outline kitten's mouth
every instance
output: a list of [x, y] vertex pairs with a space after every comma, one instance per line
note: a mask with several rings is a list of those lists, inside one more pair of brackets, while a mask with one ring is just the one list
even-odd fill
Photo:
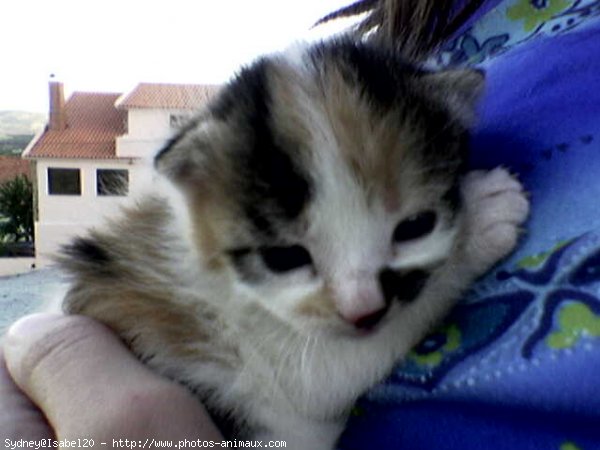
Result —
[[346, 323], [351, 327], [351, 335], [361, 337], [369, 336], [377, 332], [382, 326], [385, 321], [389, 311], [389, 304], [383, 308], [379, 310], [359, 318], [355, 321], [351, 323], [346, 321]]
[[387, 307], [366, 316], [360, 318], [354, 323], [354, 327], [361, 333], [368, 334], [375, 330], [377, 326], [381, 321], [386, 314], [389, 308]]

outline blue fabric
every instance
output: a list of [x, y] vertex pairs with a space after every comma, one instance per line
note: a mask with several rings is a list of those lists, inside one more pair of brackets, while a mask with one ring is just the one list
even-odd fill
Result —
[[487, 67], [488, 91], [481, 108], [481, 118], [473, 140], [473, 166], [489, 168], [501, 164], [517, 172], [531, 195], [534, 209], [528, 228], [528, 239], [520, 249], [521, 255], [547, 248], [558, 240], [573, 236], [598, 227], [600, 220], [596, 199], [600, 199], [600, 158], [598, 154], [600, 143], [600, 24], [585, 30], [521, 47], [497, 60]]
[[491, 168], [501, 164], [517, 174], [531, 195], [532, 209], [523, 239], [515, 253], [480, 281], [440, 328], [429, 336], [388, 379], [359, 402], [339, 447], [344, 450], [385, 449], [486, 449], [577, 450], [600, 449], [600, 18], [600, 2], [560, 0], [540, 2], [515, 0], [504, 1], [446, 47], [438, 62], [474, 62], [487, 69], [488, 87], [480, 108], [480, 118], [472, 140], [472, 168]]

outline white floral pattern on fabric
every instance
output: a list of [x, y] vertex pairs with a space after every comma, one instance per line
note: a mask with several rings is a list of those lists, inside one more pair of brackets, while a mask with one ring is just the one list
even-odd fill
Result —
[[458, 37], [449, 42], [442, 50], [433, 64], [437, 66], [460, 65], [479, 65], [500, 54], [535, 39], [546, 38], [567, 33], [600, 19], [600, 0], [505, 0], [488, 12]]

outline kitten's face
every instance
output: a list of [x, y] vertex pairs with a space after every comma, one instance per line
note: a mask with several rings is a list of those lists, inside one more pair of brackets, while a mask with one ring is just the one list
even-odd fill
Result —
[[208, 265], [215, 270], [230, 270], [246, 302], [255, 302], [298, 329], [319, 328], [342, 333], [358, 333], [384, 326], [402, 313], [407, 304], [417, 304], [431, 274], [451, 255], [462, 223], [458, 183], [464, 156], [465, 126], [482, 76], [471, 72], [424, 73], [407, 66], [387, 53], [345, 42], [318, 46], [293, 58], [264, 59], [242, 72], [203, 115], [187, 127], [157, 158], [157, 165], [184, 191], [190, 207], [196, 242]]

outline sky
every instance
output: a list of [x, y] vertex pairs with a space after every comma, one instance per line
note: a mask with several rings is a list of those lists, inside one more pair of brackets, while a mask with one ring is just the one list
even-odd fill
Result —
[[107, 92], [126, 92], [140, 82], [201, 83], [221, 83], [227, 81], [240, 66], [252, 61], [259, 55], [283, 49], [295, 41], [318, 38], [337, 31], [347, 24], [341, 23], [310, 30], [315, 21], [329, 12], [354, 1], [347, 0], [1, 0], [0, 5], [0, 53], [1, 57], [0, 82], [0, 110], [46, 112], [48, 103], [48, 81], [51, 74], [64, 83], [67, 95], [74, 91]]

